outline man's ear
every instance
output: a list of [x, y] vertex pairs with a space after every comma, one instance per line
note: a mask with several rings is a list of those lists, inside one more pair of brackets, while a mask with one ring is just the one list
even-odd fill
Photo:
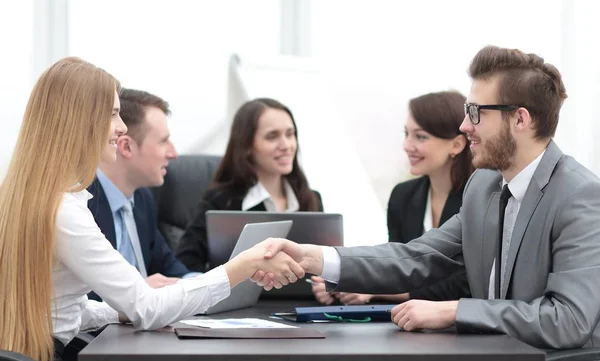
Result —
[[120, 135], [117, 140], [117, 144], [118, 154], [122, 157], [127, 159], [131, 157], [132, 155], [132, 148], [135, 147], [135, 142], [130, 136], [126, 135]]
[[523, 107], [520, 107], [515, 111], [514, 116], [515, 121], [514, 123], [517, 131], [521, 131], [529, 129], [533, 127], [531, 115], [527, 109]]

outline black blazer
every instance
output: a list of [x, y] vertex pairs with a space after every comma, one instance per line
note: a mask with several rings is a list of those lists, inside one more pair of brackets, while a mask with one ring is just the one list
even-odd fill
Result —
[[[389, 242], [406, 243], [421, 236], [424, 232], [423, 222], [425, 215], [427, 198], [430, 187], [429, 178], [425, 176], [398, 184], [392, 191], [388, 204], [387, 219], [389, 238]], [[456, 300], [462, 297], [470, 297], [471, 295], [465, 272], [452, 276], [448, 279], [432, 286], [409, 292], [412, 299], [442, 300]], [[439, 225], [440, 226], [453, 216], [459, 213], [462, 203], [464, 187], [449, 195], [442, 212]]]
[[[168, 277], [181, 277], [190, 271], [177, 259], [157, 227], [156, 207], [153, 196], [148, 189], [143, 188], [134, 191], [134, 204], [133, 213], [139, 237], [142, 254], [148, 275], [160, 273]], [[88, 190], [94, 197], [88, 201], [88, 206], [102, 232], [116, 250], [116, 235], [112, 213], [105, 193], [99, 181], [96, 178]], [[93, 291], [87, 297], [97, 300], [102, 300]]]
[[[184, 234], [180, 240], [176, 252], [177, 256], [190, 270], [202, 272], [207, 271], [208, 253], [206, 221], [205, 215], [208, 210], [236, 210], [240, 212], [245, 194], [236, 194], [227, 189], [215, 189], [213, 188], [206, 191], [196, 208], [194, 218], [186, 228]], [[264, 203], [260, 203], [248, 211], [266, 211]], [[317, 198], [319, 206], [318, 211], [323, 211], [322, 201], [319, 192], [313, 191]]]

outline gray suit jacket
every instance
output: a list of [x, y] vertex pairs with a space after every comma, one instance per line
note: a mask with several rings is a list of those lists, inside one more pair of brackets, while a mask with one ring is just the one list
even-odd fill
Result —
[[511, 240], [501, 294], [504, 299], [488, 300], [489, 279], [495, 252], [501, 173], [489, 170], [477, 170], [466, 185], [461, 212], [441, 226], [406, 244], [390, 243], [372, 247], [337, 248], [341, 258], [341, 277], [336, 290], [367, 293], [402, 293], [436, 282], [465, 269], [473, 298], [464, 298], [459, 301], [456, 323], [458, 332], [495, 332], [506, 333], [532, 345], [543, 348], [568, 348], [600, 346], [600, 330], [597, 326], [600, 315], [600, 179], [572, 158], [563, 154], [551, 140], [528, 187], [518, 214]]

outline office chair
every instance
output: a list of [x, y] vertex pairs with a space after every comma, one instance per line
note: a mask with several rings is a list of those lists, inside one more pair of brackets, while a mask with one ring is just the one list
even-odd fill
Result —
[[0, 350], [0, 361], [34, 361], [33, 359], [20, 353], [9, 351], [4, 350]]
[[566, 350], [554, 351], [547, 351], [546, 361], [600, 361], [600, 348], [596, 347], [591, 348], [571, 349]]
[[74, 339], [65, 346], [63, 357], [64, 360], [77, 360], [79, 352], [85, 348], [95, 337], [95, 335], [89, 333], [81, 332], [76, 335]]
[[221, 161], [221, 156], [207, 155], [182, 155], [170, 162], [163, 186], [151, 189], [155, 197], [157, 208], [158, 228], [174, 251], [188, 224], [194, 215], [197, 204], [200, 200], [205, 189], [212, 183], [214, 175]]

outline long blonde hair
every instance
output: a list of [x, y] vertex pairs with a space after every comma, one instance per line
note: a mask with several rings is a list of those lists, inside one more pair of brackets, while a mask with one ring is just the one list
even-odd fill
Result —
[[47, 361], [53, 358], [53, 333], [51, 300], [53, 295], [52, 272], [55, 247], [57, 210], [66, 191], [79, 191], [91, 184], [103, 150], [108, 140], [115, 90], [119, 91], [119, 84], [111, 75], [99, 68], [78, 58], [71, 57], [60, 60], [43, 73], [37, 82], [30, 96], [15, 149], [5, 179], [0, 187], [0, 315], [0, 348], [25, 354], [37, 360]]

